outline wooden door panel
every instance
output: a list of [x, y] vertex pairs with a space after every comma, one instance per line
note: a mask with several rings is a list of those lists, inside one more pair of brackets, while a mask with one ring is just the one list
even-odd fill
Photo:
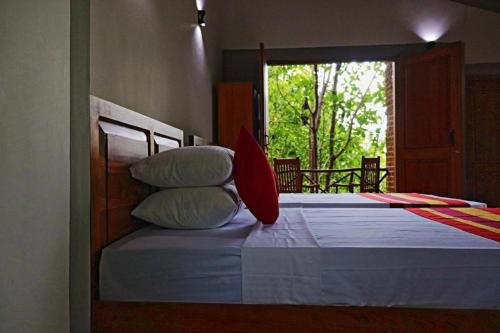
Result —
[[462, 96], [463, 48], [461, 43], [455, 43], [430, 49], [420, 54], [409, 56], [396, 62], [396, 108], [395, 112], [396, 124], [396, 148], [397, 192], [419, 192], [457, 197], [462, 196], [463, 181], [462, 166], [463, 162], [462, 119], [461, 110]]
[[[414, 189], [413, 191], [420, 193], [432, 193], [438, 195], [446, 195], [447, 191], [447, 185], [449, 181], [449, 160], [445, 158], [446, 159], [417, 159], [413, 160], [409, 159], [404, 161], [406, 173], [404, 176], [405, 186]], [[429, 174], [435, 175], [432, 179], [425, 176]]]
[[405, 147], [410, 148], [435, 147], [450, 146], [449, 136], [450, 130], [450, 90], [449, 57], [443, 57], [426, 62], [417, 63], [405, 67], [405, 99], [406, 103], [405, 107], [406, 111], [404, 119], [404, 129]]

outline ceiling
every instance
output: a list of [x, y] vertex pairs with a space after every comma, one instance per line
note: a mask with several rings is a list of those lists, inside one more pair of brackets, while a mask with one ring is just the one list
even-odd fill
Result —
[[498, 13], [500, 13], [500, 1], [498, 0], [452, 0], [452, 1], [464, 4], [470, 6]]

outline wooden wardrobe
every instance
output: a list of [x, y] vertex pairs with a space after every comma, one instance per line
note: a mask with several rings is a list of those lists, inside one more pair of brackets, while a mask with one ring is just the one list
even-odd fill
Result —
[[219, 146], [220, 145], [234, 150], [241, 127], [245, 127], [249, 132], [253, 134], [256, 140], [260, 142], [258, 135], [259, 114], [258, 109], [258, 103], [259, 95], [252, 82], [223, 82], [218, 85], [218, 133], [217, 138]]

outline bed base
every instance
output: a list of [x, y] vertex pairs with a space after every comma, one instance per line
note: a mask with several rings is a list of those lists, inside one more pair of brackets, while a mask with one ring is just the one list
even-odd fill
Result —
[[208, 304], [154, 303], [97, 301], [93, 308], [93, 332], [119, 333], [159, 332], [246, 332], [302, 333], [307, 332], [406, 332], [410, 333], [417, 332], [493, 332], [500, 333], [500, 311], [492, 310], [407, 309], [399, 308], [310, 306], [267, 305]]

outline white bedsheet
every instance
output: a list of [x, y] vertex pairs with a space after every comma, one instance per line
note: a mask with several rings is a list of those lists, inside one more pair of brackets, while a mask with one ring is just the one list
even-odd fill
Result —
[[309, 228], [300, 209], [289, 208], [281, 210], [279, 219], [275, 224], [267, 225], [257, 222], [243, 245], [242, 252], [242, 299], [244, 303], [315, 304], [322, 294], [321, 287], [321, 273], [320, 250], [318, 243]]
[[104, 300], [125, 301], [151, 301], [217, 303], [241, 303], [241, 246], [255, 223], [255, 218], [246, 210], [242, 210], [230, 223], [220, 228], [207, 230], [172, 230], [151, 226], [139, 230], [110, 245], [103, 250], [100, 263], [100, 298]]
[[[365, 197], [355, 193], [341, 193], [337, 194], [329, 193], [281, 193], [279, 196], [279, 201], [280, 207], [299, 207], [314, 208], [312, 207], [321, 208], [389, 208], [389, 204]], [[482, 208], [486, 207], [485, 203], [463, 200], [468, 202], [471, 207]], [[437, 195], [433, 197], [439, 198]]]
[[[282, 215], [294, 217], [281, 219], [278, 224], [267, 227], [260, 225], [254, 227], [243, 247], [243, 301], [253, 303], [316, 304], [427, 307], [460, 308], [500, 308], [500, 244], [496, 242], [421, 217], [402, 209], [316, 209], [303, 209], [303, 217], [289, 213], [287, 209], [282, 209]], [[285, 241], [294, 234], [281, 231], [293, 230], [293, 223], [302, 224], [305, 220], [315, 240], [297, 243]], [[316, 285], [308, 295], [303, 294], [304, 288], [301, 283], [292, 283], [304, 277], [309, 277]], [[258, 271], [258, 283], [244, 283], [253, 280], [252, 276], [246, 277], [245, 273]], [[247, 250], [249, 238], [251, 242], [251, 251]], [[294, 258], [286, 260], [280, 253], [286, 253], [286, 258]]]
[[222, 228], [210, 230], [170, 230], [148, 227], [133, 233], [103, 249], [100, 267], [100, 297], [105, 300], [224, 303], [303, 304], [353, 305], [453, 308], [500, 308], [500, 243], [477, 236], [424, 218], [402, 209], [382, 209], [282, 208], [279, 223], [272, 225], [262, 225], [246, 210], [242, 210], [231, 223]]

